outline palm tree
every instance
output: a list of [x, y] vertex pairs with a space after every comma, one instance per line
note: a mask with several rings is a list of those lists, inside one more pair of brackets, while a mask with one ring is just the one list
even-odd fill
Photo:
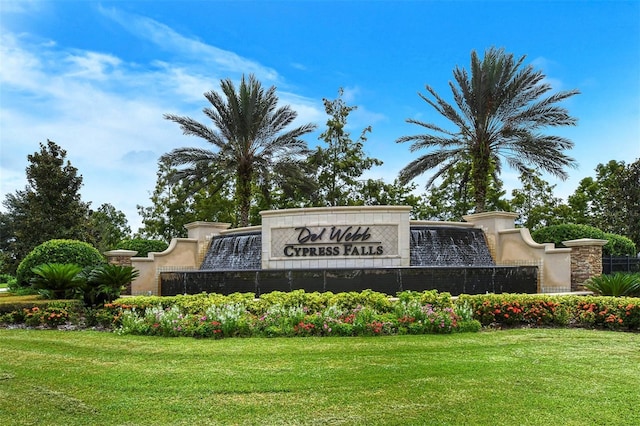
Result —
[[315, 130], [315, 125], [308, 124], [286, 131], [284, 130], [297, 118], [297, 113], [288, 106], [279, 107], [274, 85], [265, 91], [260, 82], [251, 74], [247, 81], [243, 75], [237, 92], [232, 80], [226, 79], [221, 81], [221, 94], [213, 91], [203, 94], [213, 107], [202, 110], [212, 120], [215, 130], [191, 118], [166, 113], [164, 117], [179, 124], [185, 135], [194, 135], [202, 138], [216, 147], [215, 151], [199, 148], [178, 148], [161, 157], [174, 167], [181, 167], [175, 175], [175, 180], [183, 180], [197, 183], [211, 182], [213, 177], [223, 176], [220, 182], [235, 182], [236, 201], [238, 205], [238, 225], [243, 226], [249, 225], [249, 212], [256, 180], [265, 180], [274, 174], [269, 172], [276, 166], [281, 173], [294, 173], [298, 170], [297, 165], [308, 152], [307, 144], [298, 137]]
[[576, 90], [558, 92], [542, 98], [552, 87], [544, 81], [545, 75], [529, 66], [522, 67], [525, 55], [515, 62], [513, 54], [506, 54], [503, 49], [490, 48], [481, 61], [474, 50], [471, 54], [471, 75], [464, 69], [456, 68], [453, 73], [456, 84], [449, 82], [456, 106], [451, 105], [438, 95], [433, 88], [427, 85], [426, 90], [433, 98], [418, 94], [423, 99], [457, 128], [451, 131], [434, 124], [412, 119], [406, 121], [426, 128], [431, 133], [398, 138], [397, 143], [412, 142], [410, 152], [433, 148], [430, 152], [412, 161], [400, 171], [400, 182], [406, 183], [429, 170], [437, 168], [436, 173], [427, 181], [427, 188], [438, 178], [460, 163], [465, 164], [469, 175], [476, 212], [484, 212], [488, 186], [501, 172], [503, 158], [507, 165], [525, 175], [529, 174], [534, 166], [564, 180], [569, 177], [563, 168], [576, 166], [575, 160], [562, 152], [573, 147], [573, 142], [562, 137], [541, 134], [540, 130], [548, 126], [575, 125], [577, 120], [571, 117], [566, 109], [555, 104], [580, 92]]

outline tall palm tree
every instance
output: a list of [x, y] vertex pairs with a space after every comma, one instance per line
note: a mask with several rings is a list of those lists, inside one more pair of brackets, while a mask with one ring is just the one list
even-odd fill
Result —
[[237, 91], [232, 81], [227, 79], [221, 81], [221, 94], [213, 91], [203, 94], [212, 106], [202, 110], [211, 119], [215, 128], [211, 128], [189, 117], [165, 114], [164, 117], [179, 124], [184, 134], [201, 137], [216, 147], [215, 151], [199, 148], [178, 148], [161, 157], [175, 167], [181, 167], [175, 175], [175, 179], [197, 182], [211, 181], [212, 176], [222, 176], [235, 182], [236, 201], [238, 205], [238, 224], [246, 227], [249, 223], [249, 211], [253, 194], [253, 183], [258, 179], [264, 180], [276, 165], [280, 173], [295, 172], [299, 169], [295, 166], [308, 154], [307, 144], [299, 137], [316, 129], [314, 125], [308, 124], [285, 131], [298, 115], [288, 106], [279, 107], [274, 85], [266, 91], [253, 74], [247, 79], [243, 76]]
[[512, 54], [506, 54], [503, 49], [492, 48], [486, 51], [483, 60], [479, 59], [475, 51], [471, 52], [471, 76], [466, 70], [456, 67], [453, 73], [455, 81], [449, 83], [456, 106], [447, 102], [430, 86], [426, 85], [426, 90], [433, 98], [418, 94], [439, 113], [455, 125], [456, 129], [451, 131], [434, 124], [412, 119], [406, 121], [426, 128], [430, 133], [398, 138], [397, 143], [411, 142], [410, 151], [414, 152], [424, 149], [432, 150], [412, 161], [400, 171], [400, 182], [406, 183], [431, 169], [437, 169], [427, 182], [427, 187], [453, 167], [462, 163], [468, 168], [476, 212], [484, 212], [489, 182], [501, 173], [503, 159], [510, 167], [525, 175], [531, 172], [531, 166], [541, 169], [564, 180], [568, 177], [565, 167], [576, 167], [575, 160], [562, 152], [573, 147], [573, 143], [566, 138], [541, 134], [540, 130], [548, 126], [576, 125], [577, 120], [569, 115], [568, 111], [557, 103], [579, 93], [575, 90], [559, 92], [543, 97], [552, 87], [544, 81], [545, 76], [530, 65], [522, 67], [525, 55], [516, 61]]

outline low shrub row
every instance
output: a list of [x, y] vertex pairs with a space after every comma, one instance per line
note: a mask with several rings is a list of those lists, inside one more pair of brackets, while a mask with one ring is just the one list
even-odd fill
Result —
[[23, 324], [28, 327], [35, 327], [56, 328], [63, 325], [83, 325], [86, 312], [82, 303], [77, 300], [39, 300], [6, 302], [4, 300], [0, 302], [0, 324], [8, 325]]
[[430, 305], [422, 305], [417, 302], [398, 302], [390, 312], [383, 313], [369, 306], [359, 305], [353, 308], [341, 308], [337, 305], [330, 305], [315, 312], [304, 306], [285, 306], [278, 304], [271, 305], [258, 315], [248, 310], [248, 306], [241, 303], [210, 306], [204, 313], [194, 314], [184, 313], [176, 306], [165, 308], [158, 306], [139, 311], [134, 308], [125, 310], [118, 317], [117, 333], [168, 336], [211, 337], [215, 338], [261, 336], [265, 337], [298, 336], [350, 336], [406, 334], [445, 333], [457, 331], [477, 331], [481, 328], [479, 322], [471, 320], [471, 312], [453, 308], [437, 308]]
[[76, 299], [66, 300], [51, 300], [43, 299], [42, 296], [37, 295], [15, 296], [6, 293], [4, 294], [0, 294], [0, 315], [6, 314], [18, 311], [21, 312], [25, 309], [29, 309], [36, 307], [43, 309], [50, 305], [56, 306], [62, 304], [68, 306], [77, 311], [81, 311], [83, 306], [82, 302]]
[[640, 298], [601, 296], [556, 296], [513, 294], [492, 295], [464, 295], [457, 299], [457, 303], [467, 303], [473, 312], [473, 317], [479, 321], [484, 326], [545, 326], [601, 328], [615, 330], [640, 331]]
[[554, 243], [556, 247], [565, 247], [563, 243], [565, 241], [586, 238], [607, 240], [607, 242], [602, 248], [603, 254], [616, 256], [633, 255], [637, 254], [635, 243], [627, 237], [617, 234], [607, 233], [597, 228], [583, 224], [560, 224], [541, 228], [536, 230], [531, 233], [532, 238], [537, 242], [542, 243]]
[[[211, 306], [238, 303], [244, 304], [251, 313], [262, 314], [271, 306], [276, 304], [286, 308], [300, 306], [304, 306], [313, 311], [317, 311], [333, 304], [342, 309], [352, 309], [360, 305], [370, 307], [382, 313], [387, 313], [393, 310], [394, 303], [387, 294], [366, 290], [359, 292], [344, 292], [340, 293], [324, 292], [306, 292], [302, 289], [289, 292], [276, 291], [262, 295], [257, 300], [254, 293], [235, 293], [228, 295], [223, 295], [212, 293], [204, 293], [193, 295], [161, 296], [140, 296], [120, 298], [114, 301], [113, 305], [141, 310], [150, 307], [160, 306], [164, 308], [177, 306], [185, 313], [197, 314], [202, 313]], [[450, 293], [440, 293], [434, 290], [419, 292], [405, 291], [397, 295], [398, 300], [405, 302], [416, 301], [424, 305], [428, 304], [440, 308], [453, 307], [453, 301]]]
[[74, 301], [48, 301], [43, 305], [29, 301], [8, 311], [0, 298], [0, 325], [16, 324], [55, 328], [62, 324], [90, 327], [94, 326], [124, 334], [221, 338], [225, 337], [274, 336], [343, 336], [442, 333], [477, 331], [483, 327], [580, 327], [619, 330], [640, 331], [640, 298], [595, 296], [559, 296], [510, 294], [463, 295], [454, 299], [447, 293], [433, 291], [400, 293], [394, 298], [372, 291], [341, 293], [309, 293], [299, 290], [289, 293], [275, 292], [263, 295], [259, 300], [249, 293], [225, 296], [217, 294], [186, 295], [171, 297], [146, 296], [121, 298], [100, 308], [87, 308]]

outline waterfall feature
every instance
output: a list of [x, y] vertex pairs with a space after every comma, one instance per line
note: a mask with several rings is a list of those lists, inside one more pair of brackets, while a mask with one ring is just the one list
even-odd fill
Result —
[[479, 229], [448, 226], [413, 226], [410, 230], [410, 266], [491, 266], [495, 265], [488, 249], [483, 231]]
[[234, 234], [215, 237], [211, 242], [209, 249], [199, 270], [250, 270], [261, 269], [261, 257], [262, 239], [260, 231], [252, 233]]
[[390, 267], [302, 268], [262, 269], [262, 233], [258, 232], [231, 233], [214, 237], [200, 269], [196, 271], [160, 272], [161, 295], [196, 294], [203, 292], [224, 294], [252, 292], [257, 296], [275, 291], [290, 291], [301, 289], [310, 292], [333, 292], [360, 291], [367, 289], [393, 295], [401, 291], [419, 291], [434, 289], [454, 295], [510, 292], [523, 293], [536, 293], [538, 266], [496, 266], [491, 256], [482, 230], [468, 227], [415, 225], [410, 227], [410, 267]]

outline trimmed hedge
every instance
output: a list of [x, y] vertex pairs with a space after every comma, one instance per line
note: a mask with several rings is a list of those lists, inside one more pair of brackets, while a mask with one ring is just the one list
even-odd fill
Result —
[[153, 252], [162, 252], [168, 248], [168, 244], [166, 242], [158, 240], [142, 239], [136, 238], [138, 239], [129, 239], [120, 241], [117, 245], [117, 249], [121, 249], [137, 251], [136, 257], [147, 257], [148, 253]]
[[54, 239], [43, 243], [36, 247], [22, 260], [17, 269], [16, 278], [18, 287], [29, 287], [30, 281], [35, 275], [32, 271], [34, 267], [45, 264], [75, 264], [83, 268], [97, 266], [105, 263], [106, 261], [99, 251], [88, 243], [76, 240], [60, 239]]
[[[306, 292], [302, 289], [289, 292], [276, 291], [262, 295], [260, 299], [256, 299], [254, 293], [235, 293], [228, 295], [202, 293], [193, 295], [159, 296], [140, 296], [121, 298], [114, 301], [114, 305], [141, 310], [155, 306], [160, 306], [165, 309], [176, 305], [184, 312], [190, 314], [196, 314], [204, 312], [210, 307], [239, 303], [245, 305], [250, 312], [257, 314], [264, 313], [269, 307], [277, 304], [286, 308], [304, 306], [310, 311], [315, 312], [334, 305], [342, 309], [353, 309], [359, 306], [369, 307], [383, 313], [392, 312], [394, 304], [386, 294], [367, 290], [359, 292], [343, 292], [339, 293], [325, 292]], [[435, 290], [422, 291], [424, 292], [406, 291], [398, 294], [398, 299], [402, 302], [414, 301], [423, 305], [429, 304], [439, 308], [451, 308], [455, 306], [449, 293], [440, 293]]]
[[616, 234], [609, 233], [605, 233], [605, 238], [608, 242], [603, 248], [603, 254], [609, 254], [613, 256], [623, 256], [627, 255], [634, 256], [636, 253], [636, 247], [634, 242], [630, 239], [624, 236]]
[[564, 241], [584, 238], [608, 240], [608, 243], [603, 246], [603, 254], [615, 256], [635, 255], [636, 251], [635, 244], [629, 238], [616, 234], [606, 233], [597, 228], [591, 226], [580, 224], [561, 224], [542, 228], [532, 232], [531, 235], [534, 240], [539, 243], [553, 243], [558, 247], [566, 247], [561, 243]]
[[37, 295], [16, 296], [3, 294], [0, 298], [0, 324], [23, 324], [30, 327], [37, 327], [54, 328], [68, 324], [81, 325], [86, 317], [87, 311], [84, 307], [82, 301], [76, 299], [66, 300], [46, 300]]
[[462, 295], [456, 303], [468, 303], [472, 310], [474, 316], [484, 327], [518, 326], [555, 326], [564, 327], [569, 326], [578, 327], [636, 331], [640, 331], [640, 298], [600, 296], [559, 296], [508, 294], [502, 294], [496, 295]]

